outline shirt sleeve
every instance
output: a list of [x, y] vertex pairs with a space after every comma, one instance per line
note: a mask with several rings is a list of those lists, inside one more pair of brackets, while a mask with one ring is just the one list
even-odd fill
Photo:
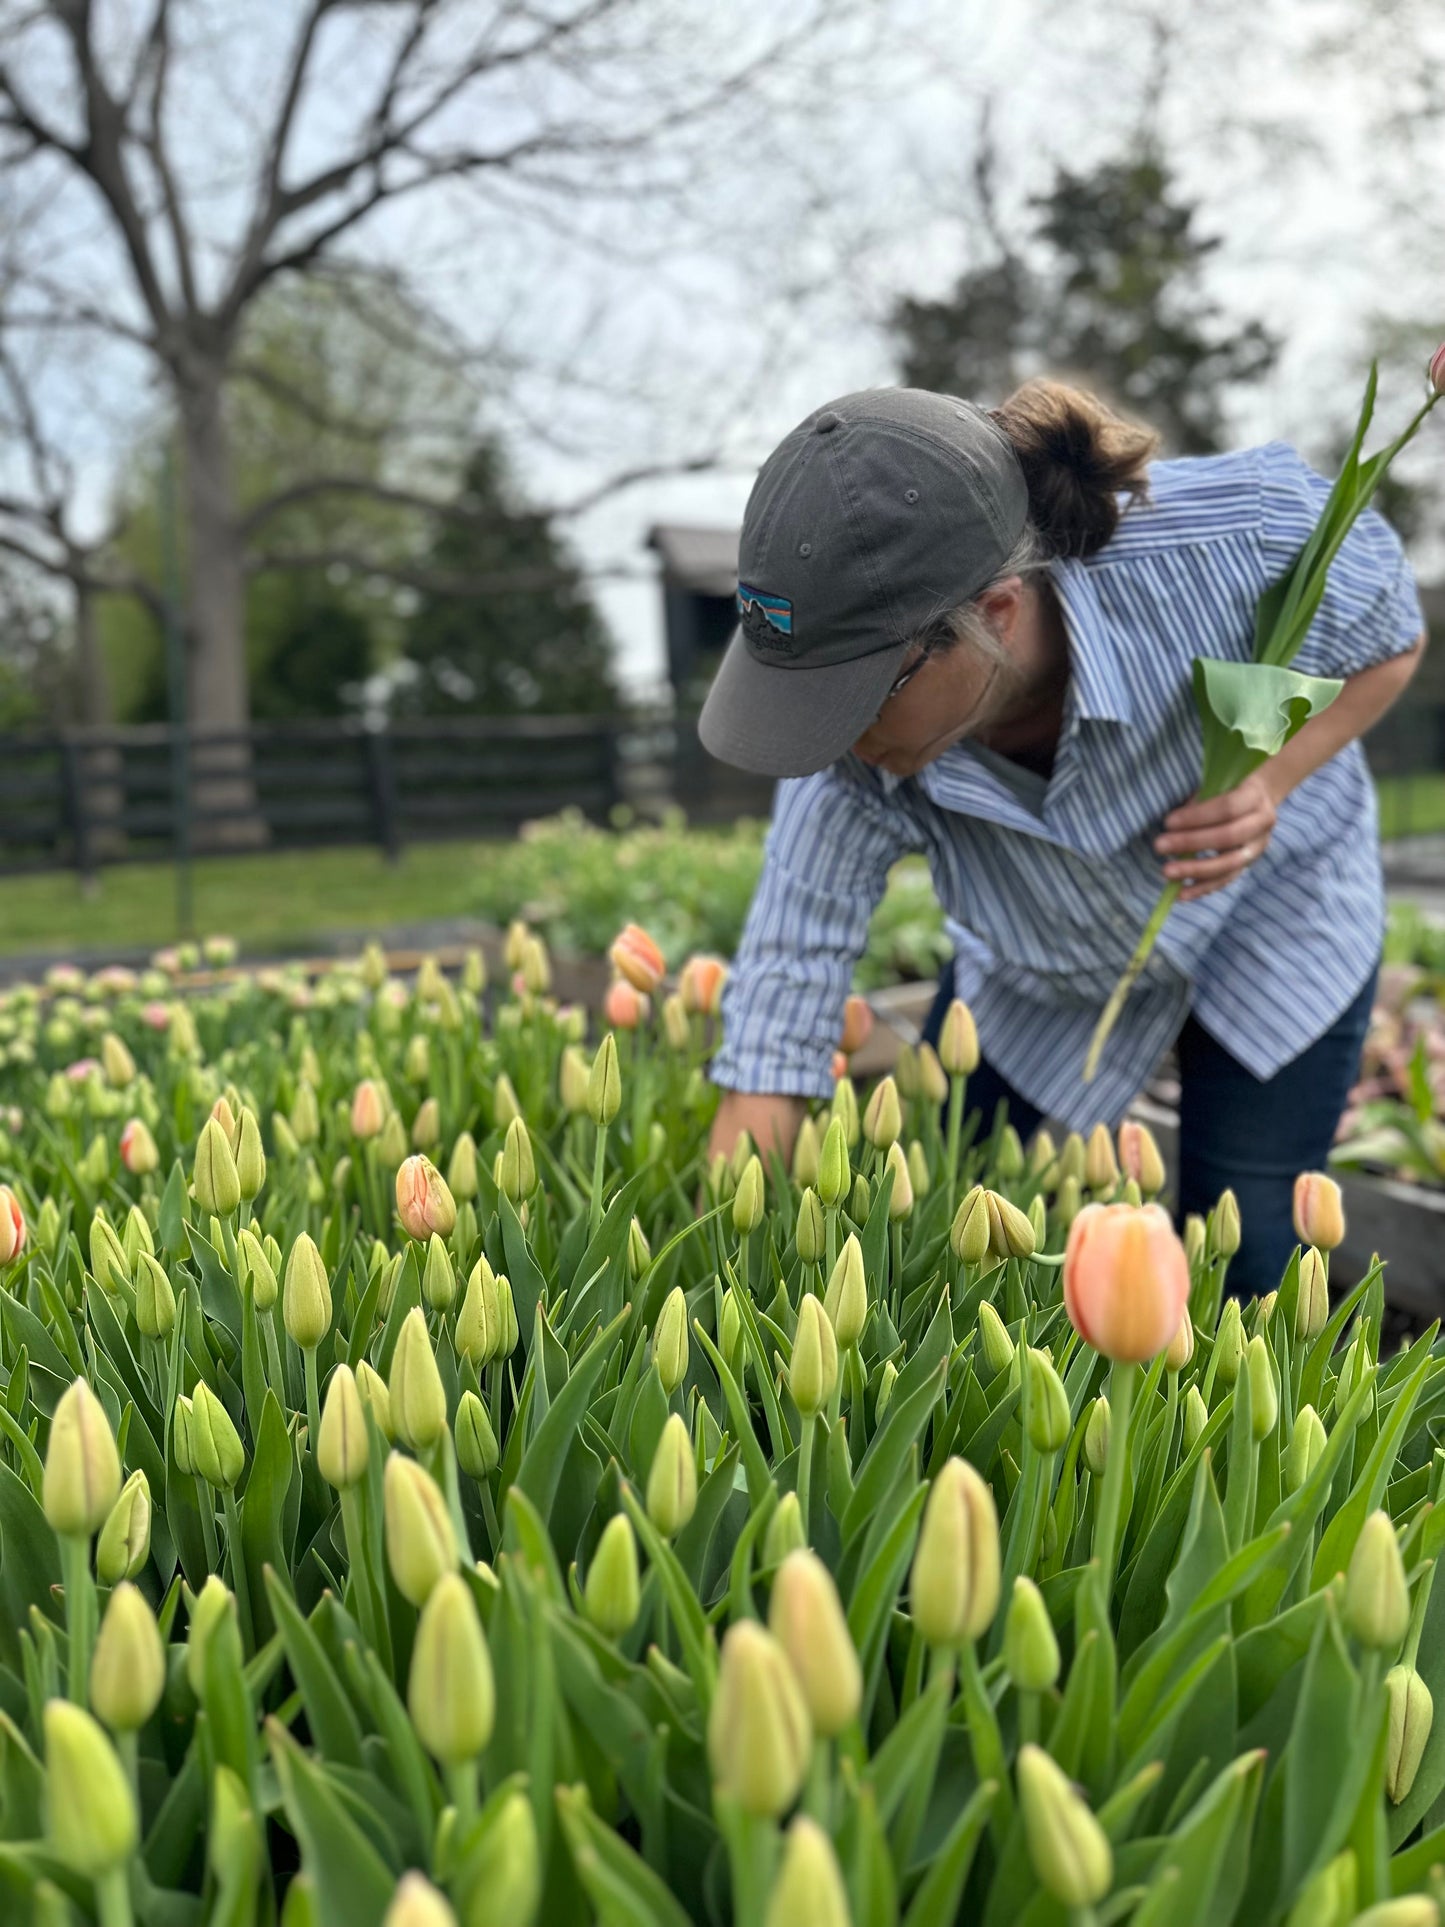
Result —
[[[1415, 579], [1399, 536], [1377, 509], [1368, 508], [1356, 519], [1329, 567], [1323, 600], [1292, 666], [1302, 673], [1346, 678], [1408, 650], [1426, 628]], [[1332, 487], [1286, 443], [1271, 443], [1263, 450], [1262, 537], [1267, 566], [1276, 580], [1287, 571], [1317, 522]]]
[[783, 781], [778, 787], [762, 873], [722, 1000], [724, 1043], [709, 1069], [712, 1080], [723, 1088], [750, 1093], [826, 1097], [833, 1091], [831, 1061], [841, 1035], [843, 1008], [874, 910], [884, 892], [891, 863], [920, 842], [904, 805], [886, 799], [869, 770], [845, 760], [814, 776]]

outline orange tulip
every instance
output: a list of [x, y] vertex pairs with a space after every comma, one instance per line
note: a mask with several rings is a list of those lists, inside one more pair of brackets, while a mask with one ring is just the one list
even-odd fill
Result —
[[726, 965], [718, 957], [698, 954], [691, 957], [685, 962], [679, 978], [679, 989], [685, 1010], [691, 1014], [714, 1016], [719, 1012], [722, 991], [728, 974]]
[[406, 1158], [398, 1170], [396, 1180], [396, 1200], [399, 1219], [408, 1234], [419, 1241], [428, 1242], [433, 1233], [444, 1239], [450, 1235], [456, 1223], [456, 1206], [446, 1182], [428, 1157], [417, 1153]]
[[1099, 1352], [1115, 1360], [1142, 1362], [1152, 1359], [1175, 1338], [1188, 1300], [1190, 1281], [1187, 1257], [1167, 1213], [1158, 1205], [1090, 1204], [1081, 1210], [1069, 1229], [1064, 1266], [1064, 1301], [1069, 1318], [1080, 1335]]
[[610, 985], [603, 1001], [603, 1013], [605, 1021], [612, 1029], [635, 1030], [650, 1016], [650, 999], [627, 980], [621, 977]]
[[608, 954], [615, 969], [636, 991], [646, 994], [654, 993], [664, 977], [665, 965], [661, 951], [651, 936], [638, 925], [629, 923], [613, 942]]
[[874, 1022], [874, 1017], [871, 1007], [865, 998], [855, 994], [848, 997], [845, 1004], [843, 1028], [840, 1047], [845, 1056], [851, 1056], [861, 1048], [869, 1036]]
[[838, 1050], [833, 1055], [830, 1068], [832, 1078], [836, 1083], [848, 1074], [848, 1059], [842, 1050]]
[[27, 1230], [23, 1213], [18, 1200], [8, 1186], [0, 1185], [0, 1264], [4, 1264], [19, 1256], [26, 1242]]
[[351, 1110], [351, 1128], [353, 1136], [365, 1140], [379, 1135], [385, 1123], [385, 1112], [379, 1087], [373, 1079], [362, 1079], [355, 1089]]
[[1331, 1251], [1344, 1241], [1345, 1229], [1342, 1196], [1339, 1185], [1327, 1175], [1316, 1171], [1298, 1174], [1295, 1181], [1293, 1199], [1294, 1226], [1302, 1244], [1315, 1246], [1323, 1251]]

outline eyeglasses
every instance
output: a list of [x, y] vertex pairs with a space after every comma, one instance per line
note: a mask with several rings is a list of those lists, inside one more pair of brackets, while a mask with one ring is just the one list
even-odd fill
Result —
[[897, 677], [890, 687], [884, 700], [887, 702], [901, 692], [931, 657], [933, 650], [925, 648], [921, 654]]

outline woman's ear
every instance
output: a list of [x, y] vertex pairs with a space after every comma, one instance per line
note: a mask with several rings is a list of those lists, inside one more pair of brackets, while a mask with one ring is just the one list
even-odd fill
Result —
[[1025, 584], [1020, 576], [1010, 576], [993, 585], [978, 598], [978, 605], [990, 624], [1005, 643], [1012, 641], [1022, 613], [1025, 596]]

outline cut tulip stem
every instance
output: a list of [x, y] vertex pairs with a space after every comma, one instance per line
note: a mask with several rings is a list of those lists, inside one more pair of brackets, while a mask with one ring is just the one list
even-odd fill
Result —
[[1104, 1048], [1132, 989], [1144, 970], [1165, 921], [1180, 895], [1183, 885], [1178, 879], [1167, 884], [1155, 906], [1124, 971], [1109, 998], [1093, 1032], [1081, 1080], [1087, 1085], [1095, 1075]]
[[1128, 1463], [1130, 1420], [1139, 1368], [1130, 1361], [1116, 1359], [1111, 1370], [1109, 1395], [1110, 1411], [1109, 1444], [1094, 1541], [1094, 1552], [1101, 1570], [1104, 1608], [1107, 1613], [1112, 1596], [1119, 1539], [1121, 1502]]

